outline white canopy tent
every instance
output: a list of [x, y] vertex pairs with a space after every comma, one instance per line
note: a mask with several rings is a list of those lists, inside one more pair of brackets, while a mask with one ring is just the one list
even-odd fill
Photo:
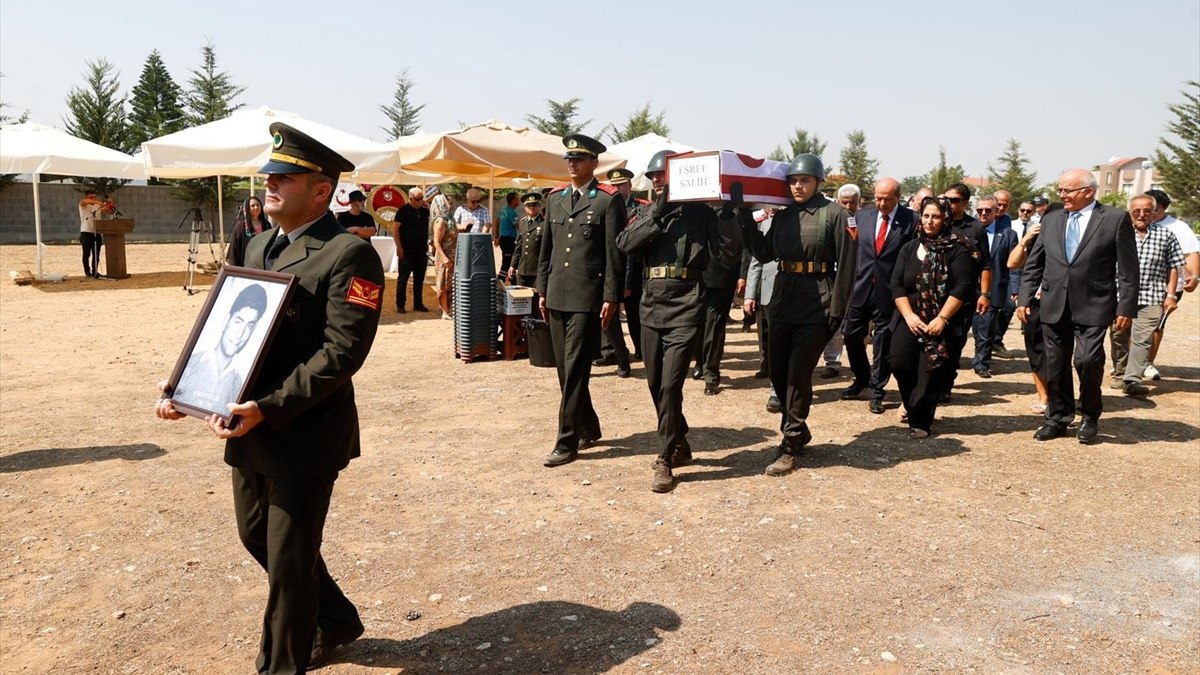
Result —
[[31, 122], [0, 126], [0, 173], [13, 174], [31, 173], [33, 187], [37, 268], [36, 279], [62, 279], [61, 275], [43, 276], [43, 253], [39, 191], [39, 174], [136, 179], [145, 178], [143, 167], [131, 156], [70, 135], [64, 131]]
[[678, 143], [655, 133], [649, 133], [622, 143], [616, 144], [609, 148], [609, 152], [626, 159], [625, 167], [634, 172], [633, 189], [640, 191], [647, 191], [651, 189], [651, 183], [645, 176], [645, 169], [652, 156], [661, 150], [670, 150], [678, 153], [696, 151], [693, 147]]

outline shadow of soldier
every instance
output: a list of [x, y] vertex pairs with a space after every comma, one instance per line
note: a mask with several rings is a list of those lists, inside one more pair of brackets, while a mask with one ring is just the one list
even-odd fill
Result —
[[47, 448], [23, 451], [0, 457], [0, 473], [26, 471], [118, 459], [137, 461], [156, 458], [165, 455], [166, 451], [158, 445], [147, 443], [109, 446], [96, 446], [73, 448]]
[[678, 614], [665, 606], [638, 601], [619, 611], [610, 611], [568, 601], [543, 601], [519, 605], [473, 618], [459, 624], [438, 629], [419, 637], [401, 641], [383, 638], [360, 639], [339, 651], [333, 661], [400, 669], [404, 672], [460, 672], [581, 674], [605, 672], [653, 648], [660, 640], [659, 631], [675, 631], [682, 625]]
[[895, 425], [868, 430], [861, 433], [848, 443], [811, 445], [798, 458], [798, 469], [810, 469], [843, 466], [868, 470], [880, 470], [894, 467], [903, 462], [939, 459], [969, 452], [969, 448], [959, 439], [939, 435], [938, 423], [934, 422], [934, 436], [923, 440], [913, 440], [908, 437], [908, 430], [906, 426]]

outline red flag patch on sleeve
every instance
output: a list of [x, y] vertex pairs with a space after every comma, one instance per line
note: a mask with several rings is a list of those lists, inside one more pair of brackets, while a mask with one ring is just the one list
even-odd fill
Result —
[[381, 287], [373, 282], [357, 277], [352, 277], [346, 299], [349, 303], [369, 308], [377, 311], [380, 309], [381, 297]]

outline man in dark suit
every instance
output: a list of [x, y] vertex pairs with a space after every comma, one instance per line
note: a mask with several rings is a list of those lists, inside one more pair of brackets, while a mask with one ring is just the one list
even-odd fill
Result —
[[[855, 214], [857, 245], [857, 269], [849, 307], [843, 328], [845, 347], [855, 381], [840, 395], [844, 399], [852, 399], [869, 387], [869, 408], [872, 413], [883, 414], [884, 389], [891, 375], [889, 362], [892, 316], [896, 310], [889, 284], [900, 248], [915, 235], [915, 213], [899, 204], [901, 183], [887, 176], [876, 182], [874, 188], [874, 206], [861, 209]], [[870, 324], [874, 325], [871, 362], [866, 357], [865, 338]]]
[[[268, 174], [264, 210], [278, 226], [250, 240], [245, 256], [245, 266], [295, 275], [296, 285], [273, 342], [268, 346], [246, 402], [229, 405], [232, 425], [214, 414], [206, 422], [218, 438], [226, 439], [225, 462], [231, 465], [235, 511], [240, 538], [248, 551], [268, 573], [269, 591], [257, 664], [258, 673], [302, 673], [327, 661], [335, 649], [358, 638], [364, 630], [356, 609], [332, 579], [320, 554], [323, 528], [337, 474], [361, 451], [352, 377], [365, 361], [376, 333], [383, 296], [384, 275], [380, 259], [369, 243], [343, 229], [327, 209], [340, 174], [354, 170], [351, 163], [321, 143], [284, 123], [270, 125], [275, 147], [261, 173]], [[165, 397], [155, 409], [161, 419], [178, 419], [182, 416]]]
[[558, 436], [552, 451], [544, 461], [544, 466], [557, 466], [573, 461], [579, 449], [589, 447], [601, 437], [600, 425], [590, 397], [589, 384], [593, 356], [598, 352], [601, 331], [608, 326], [619, 306], [623, 291], [624, 260], [614, 240], [627, 223], [625, 204], [615, 187], [597, 182], [594, 175], [599, 155], [607, 149], [602, 143], [580, 133], [563, 138], [570, 184], [554, 190], [548, 197], [537, 284], [540, 312], [549, 325], [561, 392]]
[[1137, 310], [1139, 265], [1131, 218], [1126, 211], [1102, 205], [1095, 200], [1097, 181], [1086, 169], [1073, 169], [1060, 176], [1057, 192], [1065, 208], [1048, 213], [1042, 221], [1042, 231], [1028, 257], [1022, 279], [1017, 316], [1024, 323], [1036, 292], [1041, 288], [1040, 317], [1043, 325], [1049, 400], [1044, 423], [1033, 437], [1041, 442], [1065, 435], [1075, 413], [1074, 384], [1070, 368], [1073, 356], [1080, 379], [1079, 407], [1083, 416], [1077, 436], [1081, 443], [1091, 443], [1098, 435], [1098, 419], [1102, 412], [1101, 389], [1105, 365], [1104, 337], [1110, 325], [1119, 331], [1128, 329]]
[[1010, 224], [1003, 225], [998, 215], [1000, 211], [999, 199], [993, 196], [984, 196], [977, 201], [976, 211], [979, 222], [985, 229], [993, 273], [987, 291], [990, 297], [987, 310], [973, 315], [973, 331], [975, 339], [975, 354], [972, 360], [972, 366], [976, 375], [986, 379], [992, 376], [990, 370], [994, 346], [997, 342], [1000, 326], [1006, 321], [1005, 316], [1011, 317], [1010, 309], [1011, 297], [1019, 288], [1013, 288], [1013, 279], [1009, 272], [1007, 264], [1009, 254], [1018, 244], [1018, 238]]

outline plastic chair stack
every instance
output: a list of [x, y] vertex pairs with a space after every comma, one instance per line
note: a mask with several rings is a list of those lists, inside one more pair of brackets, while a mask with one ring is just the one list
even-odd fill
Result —
[[495, 261], [491, 234], [486, 233], [462, 233], [458, 235], [453, 288], [455, 313], [454, 318], [455, 356], [469, 362], [499, 356], [498, 332], [497, 285]]

